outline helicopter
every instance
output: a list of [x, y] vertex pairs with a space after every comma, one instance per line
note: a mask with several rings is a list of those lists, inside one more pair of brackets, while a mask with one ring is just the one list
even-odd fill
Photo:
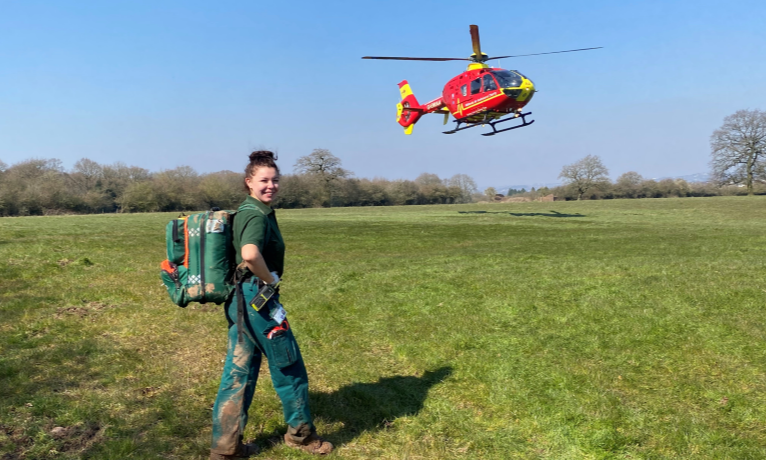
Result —
[[[467, 70], [449, 81], [445, 86], [441, 96], [422, 105], [417, 100], [408, 82], [404, 80], [398, 84], [400, 90], [401, 100], [397, 105], [397, 121], [404, 129], [405, 134], [410, 135], [415, 124], [422, 115], [432, 113], [444, 115], [444, 126], [452, 113], [456, 127], [442, 133], [449, 134], [479, 126], [489, 125], [493, 131], [481, 134], [485, 136], [492, 136], [499, 133], [531, 125], [535, 121], [526, 119], [532, 112], [523, 113], [523, 108], [530, 102], [536, 90], [532, 80], [515, 70], [506, 70], [489, 66], [486, 61], [497, 59], [601, 49], [601, 47], [518, 55], [490, 57], [481, 51], [478, 25], [470, 25], [470, 32], [474, 53], [468, 58], [425, 58], [366, 56], [361, 59], [429, 61], [470, 61]], [[522, 123], [505, 129], [498, 129], [495, 125], [520, 118]]]

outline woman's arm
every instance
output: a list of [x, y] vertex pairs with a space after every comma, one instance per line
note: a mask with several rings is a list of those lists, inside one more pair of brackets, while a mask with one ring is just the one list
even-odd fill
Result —
[[241, 255], [243, 260], [251, 272], [261, 280], [270, 284], [275, 281], [266, 264], [262, 254], [260, 252], [257, 245], [253, 244], [247, 244], [241, 247]]

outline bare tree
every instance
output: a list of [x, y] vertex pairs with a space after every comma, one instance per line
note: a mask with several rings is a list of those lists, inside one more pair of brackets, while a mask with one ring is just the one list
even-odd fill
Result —
[[86, 158], [82, 158], [76, 162], [69, 177], [82, 192], [87, 192], [95, 188], [97, 183], [103, 176], [103, 172], [104, 168], [96, 162]]
[[581, 200], [584, 194], [589, 190], [593, 188], [598, 188], [609, 183], [608, 172], [607, 168], [603, 165], [600, 158], [594, 155], [588, 155], [572, 164], [564, 166], [559, 177], [565, 180], [566, 184], [574, 188], [578, 195], [578, 200]]
[[332, 195], [335, 182], [341, 179], [353, 175], [349, 172], [341, 167], [341, 160], [326, 149], [314, 149], [311, 154], [299, 158], [294, 166], [294, 172], [301, 174], [306, 174], [314, 176], [320, 180], [322, 184], [330, 206], [332, 206]]
[[495, 188], [493, 187], [489, 187], [484, 190], [484, 195], [486, 195], [489, 199], [489, 200], [493, 201], [497, 193]]
[[446, 185], [449, 187], [457, 187], [460, 191], [460, 202], [467, 203], [471, 202], [471, 196], [477, 191], [477, 186], [474, 180], [469, 176], [465, 174], [456, 174], [446, 181]]
[[753, 195], [753, 180], [765, 180], [765, 111], [759, 110], [740, 110], [724, 119], [724, 124], [713, 133], [710, 140], [712, 176], [720, 183], [726, 183], [745, 184], [749, 195]]

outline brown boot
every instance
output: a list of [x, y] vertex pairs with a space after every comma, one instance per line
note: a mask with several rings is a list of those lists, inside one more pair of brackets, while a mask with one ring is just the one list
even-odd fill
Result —
[[302, 442], [294, 441], [291, 436], [287, 433], [284, 436], [285, 444], [291, 447], [300, 449], [312, 454], [319, 455], [326, 455], [333, 451], [333, 445], [329, 442], [318, 436], [316, 433], [312, 432], [310, 435], [306, 436]]
[[259, 453], [259, 448], [254, 444], [243, 444], [239, 444], [235, 453], [231, 455], [227, 455], [211, 452], [210, 456], [210, 460], [230, 460], [245, 459], [250, 457]]

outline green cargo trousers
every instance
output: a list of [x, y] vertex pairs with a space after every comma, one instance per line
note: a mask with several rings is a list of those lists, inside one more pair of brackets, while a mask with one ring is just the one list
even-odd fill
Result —
[[[212, 441], [211, 452], [224, 455], [233, 455], [241, 442], [256, 384], [263, 354], [267, 359], [273, 385], [283, 405], [284, 418], [288, 425], [288, 435], [298, 443], [315, 431], [308, 404], [308, 379], [305, 367], [291, 328], [272, 339], [266, 338], [270, 331], [279, 325], [269, 316], [280, 306], [278, 293], [259, 311], [246, 304], [244, 317], [245, 331], [242, 335], [242, 342], [238, 342], [237, 311], [238, 303], [236, 293], [225, 305], [225, 312], [229, 323], [228, 340], [228, 350], [217, 396], [213, 409]], [[243, 298], [247, 301], [253, 298], [258, 290], [255, 280], [251, 279], [242, 283]]]

